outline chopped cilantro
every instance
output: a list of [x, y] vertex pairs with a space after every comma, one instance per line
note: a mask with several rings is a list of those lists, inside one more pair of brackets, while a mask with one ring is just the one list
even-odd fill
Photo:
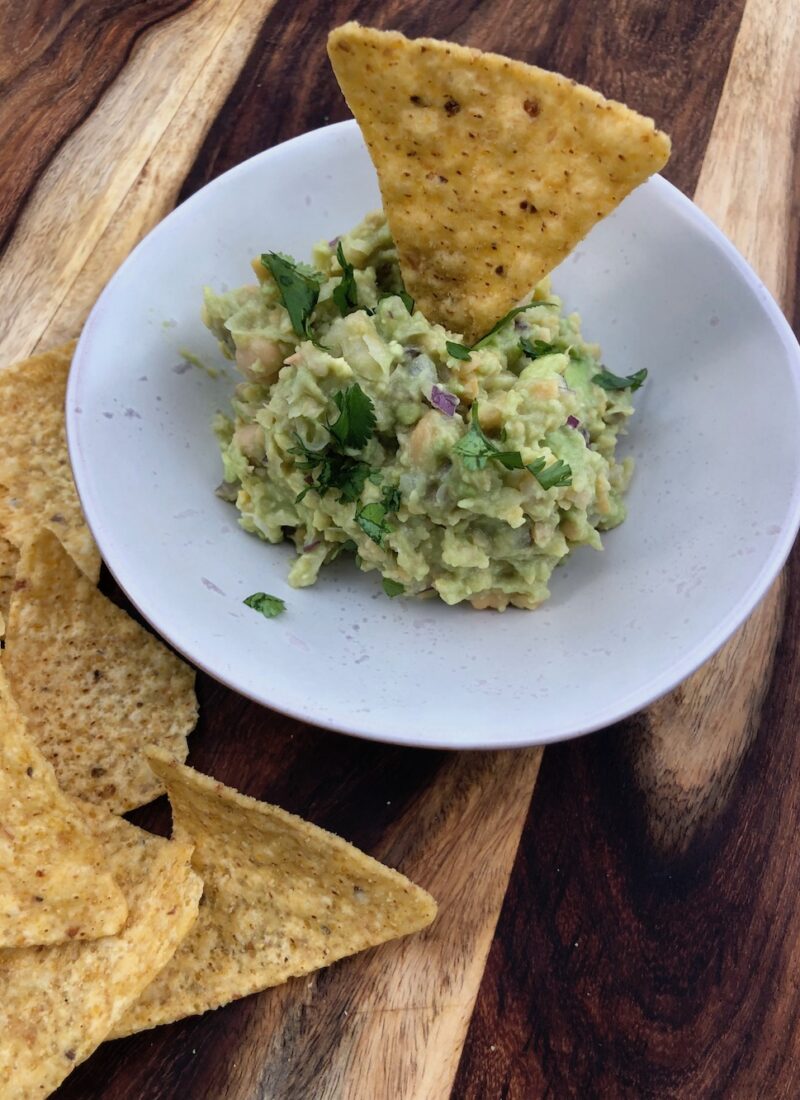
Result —
[[648, 371], [644, 368], [627, 377], [617, 376], [602, 366], [600, 373], [594, 375], [592, 381], [605, 390], [612, 391], [629, 388], [632, 392], [641, 387], [647, 377]]
[[340, 414], [336, 421], [329, 428], [332, 435], [342, 447], [361, 449], [371, 437], [374, 431], [376, 420], [373, 403], [369, 397], [356, 382], [343, 391], [336, 392], [333, 398]]
[[379, 502], [374, 502], [364, 506], [356, 512], [355, 517], [356, 521], [363, 531], [378, 545], [382, 545], [384, 536], [391, 532], [392, 528], [386, 523], [386, 517], [387, 511], [385, 505]]
[[395, 486], [385, 486], [383, 490], [382, 501], [387, 513], [396, 513], [400, 506], [401, 500], [400, 490]]
[[475, 342], [472, 346], [473, 349], [478, 349], [507, 322], [519, 314], [532, 308], [539, 306], [553, 306], [555, 303], [544, 301], [533, 301], [521, 306], [515, 307], [505, 315], [486, 333]]
[[294, 448], [289, 452], [296, 455], [305, 454], [315, 454], [319, 456], [316, 460], [309, 458], [297, 464], [300, 469], [317, 470], [316, 480], [312, 480], [295, 498], [295, 503], [299, 503], [312, 488], [322, 495], [332, 489], [338, 490], [341, 499], [346, 502], [353, 502], [358, 500], [371, 469], [367, 463], [355, 458], [325, 449], [315, 452]]
[[264, 617], [269, 619], [274, 618], [282, 613], [286, 610], [285, 600], [263, 592], [257, 592], [244, 599], [243, 603], [247, 606], [261, 613]]
[[404, 585], [389, 578], [385, 577], [382, 580], [382, 586], [384, 591], [389, 598], [394, 598], [405, 593]]
[[472, 405], [471, 426], [453, 450], [461, 456], [465, 467], [470, 470], [479, 470], [485, 468], [489, 459], [499, 462], [507, 469], [527, 469], [545, 489], [570, 485], [572, 478], [571, 467], [559, 459], [546, 468], [546, 461], [543, 456], [528, 464], [523, 463], [520, 451], [501, 451], [485, 434], [480, 425], [478, 415], [478, 401]]
[[546, 466], [546, 461], [544, 457], [540, 457], [532, 463], [528, 464], [527, 468], [537, 480], [542, 488], [546, 490], [555, 487], [565, 487], [572, 484], [572, 474], [571, 467], [561, 459], [557, 459], [550, 466]]
[[307, 446], [299, 435], [295, 435], [297, 445], [288, 451], [299, 459], [296, 468], [308, 472], [307, 485], [295, 498], [295, 503], [300, 503], [312, 488], [322, 496], [330, 490], [337, 490], [342, 501], [353, 502], [358, 500], [367, 479], [374, 480], [380, 476], [380, 472], [371, 469], [368, 463], [344, 452], [344, 448], [361, 449], [372, 436], [376, 424], [373, 402], [357, 383], [334, 395], [333, 400], [339, 410], [339, 416], [333, 424], [327, 426], [332, 439], [322, 448], [314, 449]]
[[271, 272], [277, 287], [283, 304], [288, 312], [294, 332], [302, 338], [313, 339], [310, 327], [310, 319], [319, 296], [320, 287], [319, 276], [311, 271], [307, 266], [298, 264], [291, 258], [275, 252], [261, 254], [261, 264]]
[[470, 359], [470, 348], [456, 342], [450, 341], [446, 341], [446, 348], [448, 355], [456, 359], [465, 361]]
[[332, 297], [342, 317], [352, 310], [358, 308], [358, 297], [353, 265], [346, 260], [340, 240], [337, 246], [336, 255], [343, 272], [341, 282], [334, 288]]
[[399, 292], [397, 296], [401, 299], [409, 314], [413, 314], [415, 305], [414, 299], [404, 290]]
[[519, 342], [522, 351], [529, 358], [534, 359], [558, 352], [562, 350], [555, 345], [539, 339], [535, 339], [531, 342], [527, 337], [522, 337]]

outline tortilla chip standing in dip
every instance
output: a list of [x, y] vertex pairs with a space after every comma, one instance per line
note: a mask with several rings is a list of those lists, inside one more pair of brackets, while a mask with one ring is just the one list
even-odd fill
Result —
[[560, 75], [494, 54], [433, 39], [410, 40], [397, 32], [382, 32], [350, 22], [330, 32], [327, 50], [339, 84], [360, 127], [378, 175], [385, 213], [399, 254], [405, 286], [426, 318], [463, 335], [471, 345], [546, 275], [637, 186], [667, 163], [671, 141], [651, 120]]

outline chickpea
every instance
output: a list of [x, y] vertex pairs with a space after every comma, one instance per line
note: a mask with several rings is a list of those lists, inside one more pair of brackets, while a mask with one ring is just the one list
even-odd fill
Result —
[[236, 350], [236, 364], [243, 375], [252, 381], [264, 381], [268, 380], [277, 374], [283, 364], [284, 354], [281, 344], [276, 341], [263, 337], [256, 336], [250, 339]]
[[249, 462], [256, 464], [262, 462], [265, 456], [265, 449], [263, 432], [258, 424], [248, 424], [237, 428], [233, 436], [233, 442]]
[[426, 458], [432, 453], [441, 423], [441, 414], [435, 410], [431, 409], [418, 421], [409, 438], [409, 455], [414, 465], [419, 466], [424, 464]]

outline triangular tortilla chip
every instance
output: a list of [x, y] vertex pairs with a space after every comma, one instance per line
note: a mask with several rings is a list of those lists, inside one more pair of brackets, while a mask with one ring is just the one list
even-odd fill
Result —
[[20, 547], [42, 526], [52, 530], [87, 576], [96, 582], [99, 576], [100, 556], [83, 516], [73, 479], [67, 448], [64, 415], [65, 392], [74, 342], [0, 370], [0, 533]]
[[397, 247], [406, 288], [426, 317], [474, 342], [563, 259], [602, 217], [610, 213], [634, 187], [665, 165], [670, 149], [669, 139], [649, 119], [559, 75], [496, 55], [432, 39], [407, 40], [401, 33], [376, 31], [351, 22], [332, 31], [327, 48], [338, 82], [361, 129], [378, 174], [384, 208]]
[[170, 963], [115, 1028], [116, 1037], [203, 1012], [325, 966], [340, 958], [426, 927], [436, 914], [436, 904], [425, 891], [335, 836], [280, 809], [245, 796], [171, 759], [161, 750], [147, 754], [167, 788], [172, 807], [175, 833], [195, 844], [192, 862], [206, 886], [197, 923]]
[[0, 953], [0, 1096], [23, 1100], [46, 1096], [103, 1041], [114, 1024], [170, 958], [196, 918], [202, 883], [190, 868], [191, 845], [155, 837], [98, 807], [84, 806], [87, 821], [104, 848], [107, 865], [121, 886], [129, 907], [129, 917], [120, 934], [89, 942], [7, 950]]
[[164, 791], [142, 754], [145, 746], [154, 742], [184, 760], [187, 753], [186, 737], [197, 721], [193, 670], [156, 638], [105, 597], [83, 575], [51, 532], [44, 531], [21, 552], [7, 622], [4, 664], [11, 687], [35, 744], [53, 765], [60, 785], [69, 793], [121, 813], [151, 801]]
[[97, 938], [119, 932], [129, 912], [122, 893], [106, 867], [104, 847], [89, 829], [80, 805], [60, 791], [52, 768], [30, 740], [0, 664], [0, 948], [17, 947]]

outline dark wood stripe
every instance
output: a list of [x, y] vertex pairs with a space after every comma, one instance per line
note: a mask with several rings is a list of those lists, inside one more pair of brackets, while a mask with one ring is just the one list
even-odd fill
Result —
[[63, 142], [92, 111], [125, 64], [139, 37], [155, 24], [190, 6], [192, 0], [80, 0], [76, 4], [53, 0], [33, 4], [11, 0], [1, 0], [0, 7], [0, 115], [0, 249], [1, 253], [33, 188]]

